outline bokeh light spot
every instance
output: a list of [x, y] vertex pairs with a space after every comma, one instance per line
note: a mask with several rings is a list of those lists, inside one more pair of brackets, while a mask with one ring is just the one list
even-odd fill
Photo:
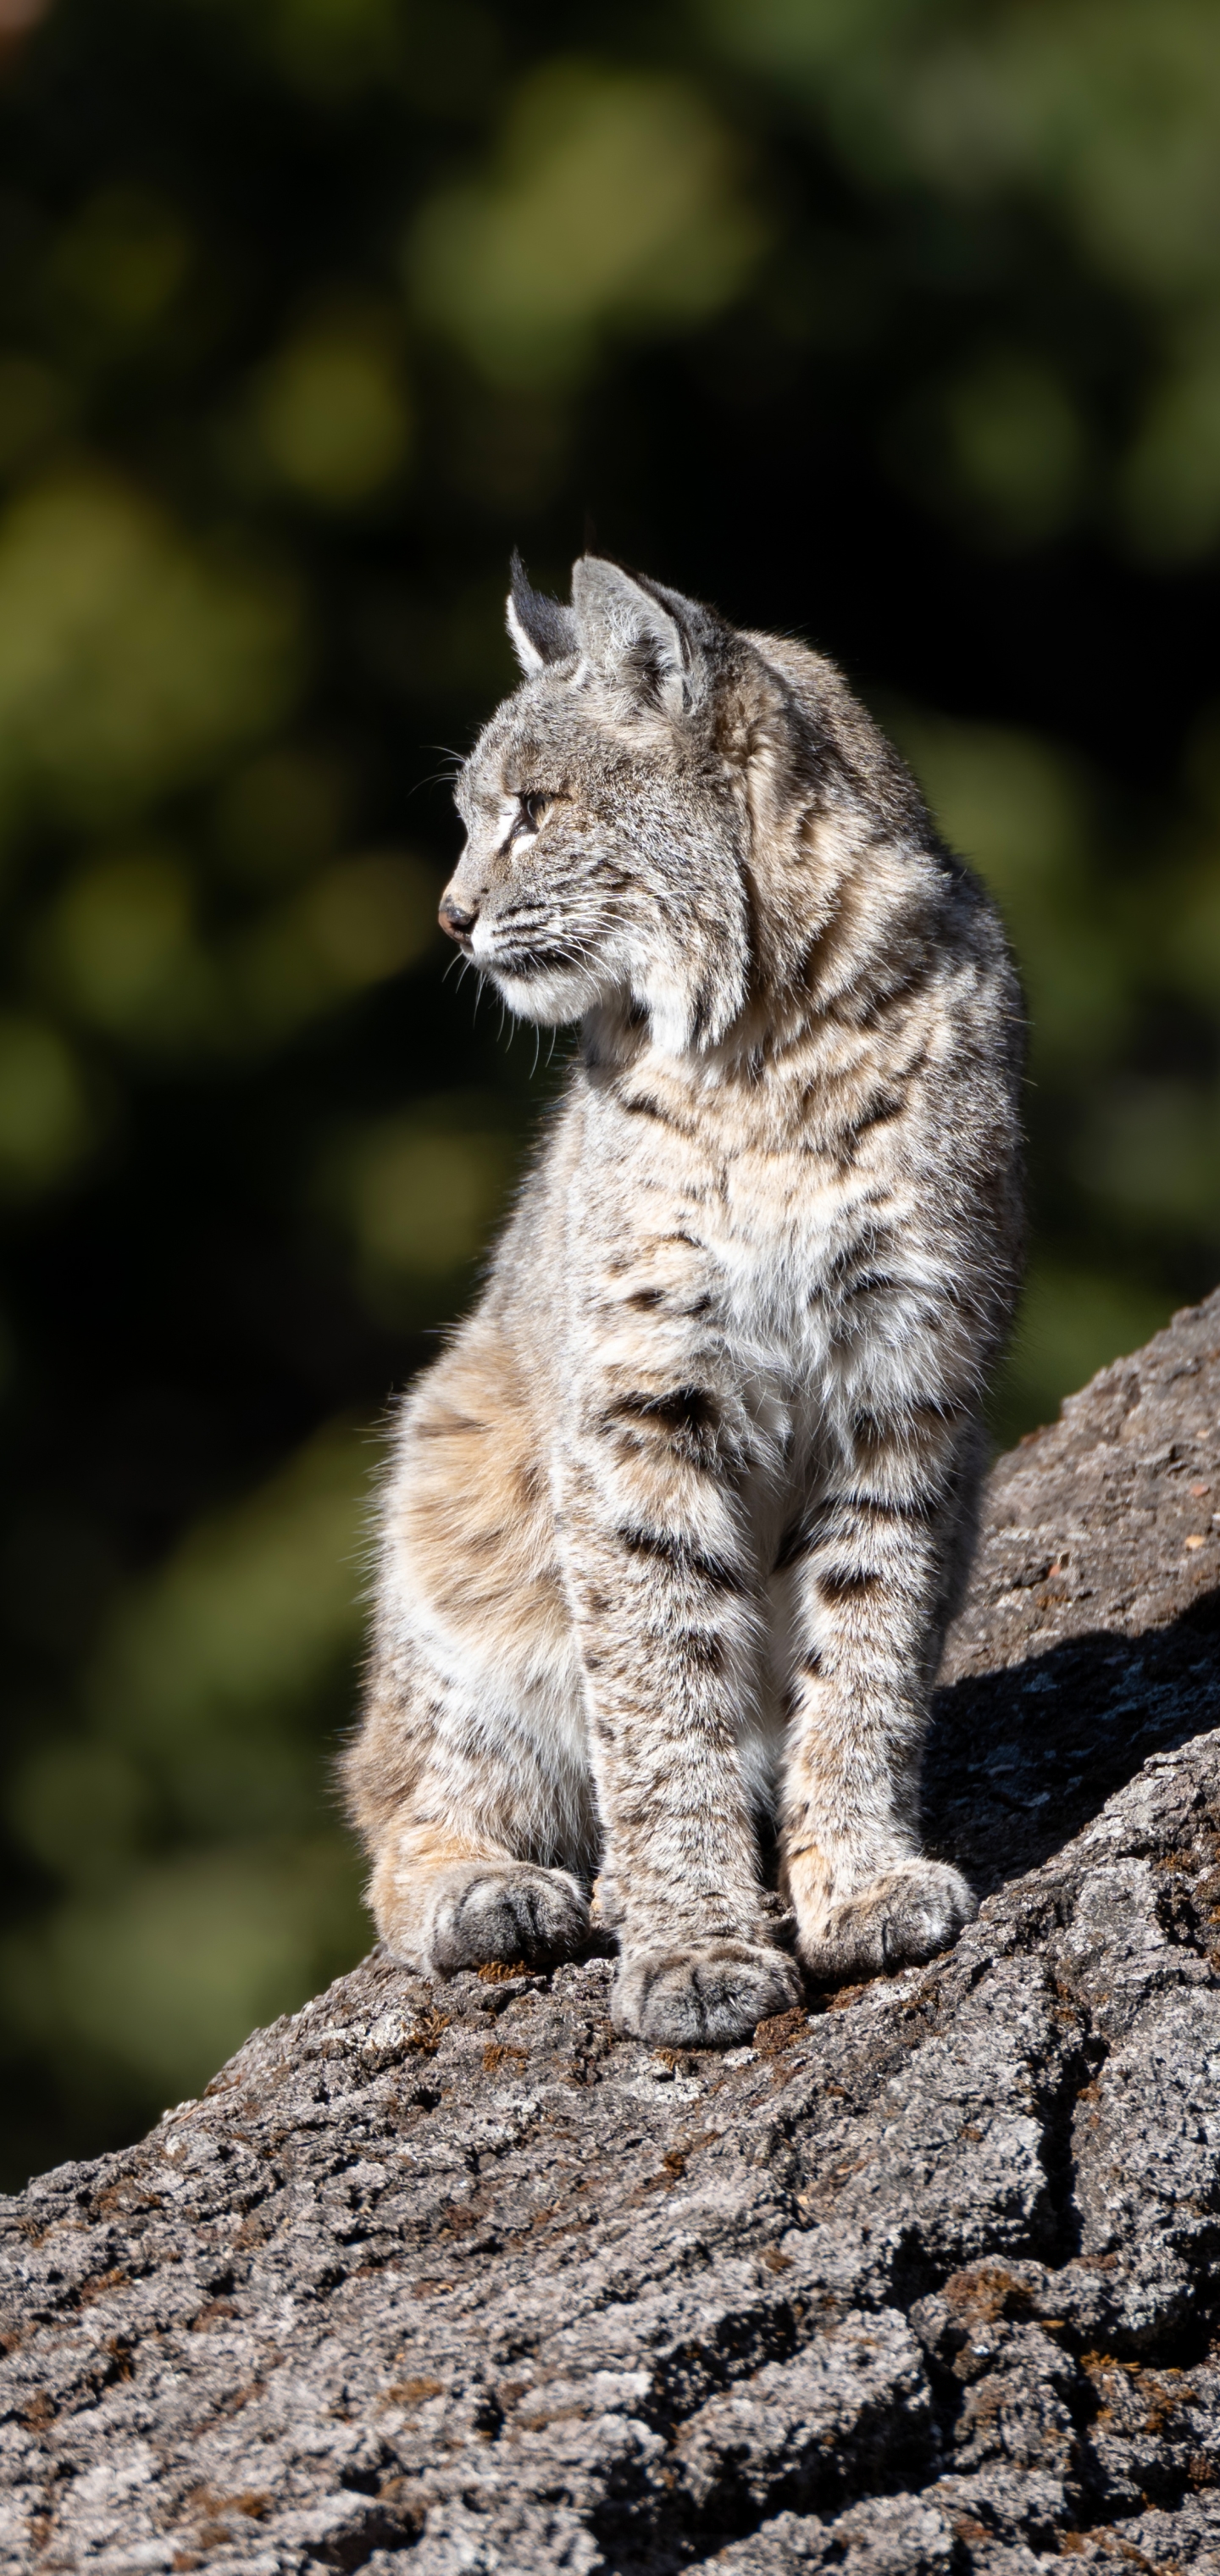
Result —
[[1078, 1064], [1115, 1039], [1129, 1006], [1116, 922], [1103, 905], [1089, 784], [1083, 765], [1046, 741], [1017, 729], [957, 723], [944, 719], [901, 717], [896, 729], [949, 845], [975, 866], [999, 901], [1021, 963], [1031, 1011], [1034, 1067], [1039, 1072]]
[[104, 2051], [172, 2100], [200, 2087], [253, 2028], [298, 2003], [358, 1948], [362, 1927], [354, 1875], [329, 1837], [286, 1846], [273, 1840], [245, 1848], [187, 1853], [134, 1870], [107, 1903], [84, 1895], [0, 1946], [0, 1988], [12, 2020], [33, 2033], [51, 2026], [64, 2043]]
[[1038, 540], [1057, 532], [1071, 516], [1084, 482], [1085, 446], [1078, 415], [1054, 373], [1040, 361], [1018, 352], [999, 351], [986, 355], [945, 393], [945, 419], [956, 482], [984, 513], [994, 533], [1016, 544]]
[[166, 791], [210, 769], [222, 749], [259, 735], [287, 704], [299, 670], [300, 644], [293, 598], [283, 587], [245, 565], [206, 559], [145, 503], [115, 484], [73, 477], [24, 492], [0, 527], [0, 810], [42, 809], [77, 823], [99, 823], [141, 810]]
[[83, 1073], [68, 1043], [54, 1027], [27, 1014], [0, 1013], [0, 1192], [9, 1197], [25, 1197], [61, 1179], [75, 1165], [94, 1139], [96, 1120]]
[[59, 327], [85, 339], [90, 355], [139, 339], [156, 327], [185, 282], [191, 255], [188, 233], [176, 213], [156, 197], [132, 188], [107, 189], [89, 201], [54, 241], [45, 280]]
[[337, 982], [355, 989], [397, 972], [417, 958], [436, 936], [436, 912], [440, 888], [436, 871], [406, 854], [387, 852], [353, 856], [330, 868], [303, 899], [302, 912], [308, 932]]
[[403, 467], [409, 443], [410, 419], [404, 387], [390, 353], [375, 335], [337, 325], [317, 328], [293, 341], [272, 360], [259, 383], [255, 406], [258, 431], [267, 456], [282, 479], [310, 499], [328, 507], [343, 508], [363, 501], [383, 487]]
[[64, 424], [71, 407], [71, 394], [63, 379], [41, 362], [17, 353], [0, 358], [0, 473], [22, 466], [55, 437]]
[[192, 934], [193, 888], [187, 869], [172, 853], [151, 849], [118, 855], [85, 870], [63, 893], [42, 935], [41, 952], [61, 991], [82, 1014], [108, 1030], [137, 1032], [154, 1026], [171, 1013], [177, 1019], [191, 998], [186, 989], [203, 967]]
[[1169, 374], [1157, 388], [1119, 476], [1118, 495], [1122, 521], [1137, 550], [1155, 562], [1170, 564], [1203, 555], [1220, 540], [1220, 314], [1216, 315], [1216, 346], [1199, 350], [1192, 362]]
[[412, 235], [407, 266], [422, 308], [494, 380], [507, 385], [561, 383], [580, 375], [594, 356], [600, 331], [611, 324], [692, 321], [722, 306], [737, 291], [763, 244], [762, 225], [739, 193], [727, 136], [699, 91], [682, 80], [571, 63], [549, 64], [519, 89], [510, 113], [498, 179], [445, 193], [426, 208]]
[[352, 1207], [360, 1250], [378, 1270], [404, 1274], [411, 1279], [441, 1279], [471, 1260], [483, 1245], [503, 1197], [511, 1167], [503, 1137], [472, 1134], [428, 1134], [410, 1117], [387, 1125], [366, 1140], [353, 1158]]
[[422, 862], [405, 853], [379, 851], [337, 861], [296, 897], [270, 909], [231, 942], [225, 962], [247, 1035], [259, 1040], [277, 1037], [366, 986], [393, 975], [422, 955], [436, 938], [437, 876]]

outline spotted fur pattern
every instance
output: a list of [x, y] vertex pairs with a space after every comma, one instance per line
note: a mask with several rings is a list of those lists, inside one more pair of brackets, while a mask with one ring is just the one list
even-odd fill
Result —
[[[1021, 999], [998, 919], [977, 881], [938, 841], [912, 780], [829, 662], [788, 641], [740, 633], [680, 596], [589, 556], [575, 565], [571, 608], [537, 598], [517, 568], [508, 618], [526, 674], [466, 762], [457, 797], [469, 834], [441, 919], [514, 1012], [543, 1023], [581, 1022], [580, 1058], [476, 1310], [404, 1402], [384, 1508], [376, 1636], [365, 1726], [346, 1759], [347, 1794], [372, 1858], [371, 1901], [381, 1935], [399, 1958], [440, 1973], [490, 1959], [553, 1960], [586, 1937], [590, 1899], [619, 1942], [617, 2027], [668, 2044], [736, 2042], [802, 1990], [781, 1918], [794, 1918], [796, 1959], [814, 1976], [839, 1981], [938, 1950], [974, 1910], [964, 1879], [920, 1849], [919, 1771], [930, 1689], [969, 1558], [981, 1461], [980, 1399], [1013, 1306], [1021, 1238], [1018, 1114], [1023, 1038]], [[778, 1848], [778, 1890], [768, 1891], [764, 1852]]]

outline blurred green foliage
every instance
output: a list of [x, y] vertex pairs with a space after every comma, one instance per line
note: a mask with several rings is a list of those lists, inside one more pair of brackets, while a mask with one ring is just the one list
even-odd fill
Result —
[[387, 1401], [465, 1300], [565, 1050], [548, 1063], [444, 971], [434, 903], [457, 843], [447, 775], [512, 672], [500, 616], [510, 546], [556, 586], [587, 536], [755, 624], [802, 631], [840, 657], [912, 758], [946, 832], [996, 888], [1031, 992], [1034, 1256], [1024, 1316], [996, 1405], [997, 1436], [1015, 1435], [1220, 1270], [1220, 690], [1214, 641], [1220, 513], [1220, 17], [1206, 0], [567, 0], [12, 0], [0, 13], [0, 1169], [6, 1875], [0, 1965], [8, 2175], [123, 2137], [206, 2077], [254, 2021], [295, 2003], [363, 1946], [356, 1865], [330, 1804], [328, 1762], [354, 1707], [370, 1495]]

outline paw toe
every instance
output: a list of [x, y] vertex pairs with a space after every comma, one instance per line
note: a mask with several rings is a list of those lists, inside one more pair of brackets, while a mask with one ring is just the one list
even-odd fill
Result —
[[522, 1866], [514, 1869], [485, 1869], [469, 1875], [462, 1886], [438, 1907], [432, 1938], [432, 1959], [435, 1970], [444, 1975], [494, 1962], [522, 1961], [533, 1968], [550, 1965], [580, 1945], [588, 1934], [588, 1906], [576, 1883], [564, 1873]]
[[806, 1968], [820, 1977], [839, 1981], [925, 1961], [949, 1946], [977, 1911], [977, 1902], [965, 1879], [946, 1863], [922, 1862], [884, 1876], [834, 1908], [827, 1923], [799, 1942]]
[[749, 2038], [759, 2022], [802, 2001], [802, 1981], [794, 1962], [778, 1950], [741, 1942], [726, 1941], [687, 1951], [649, 1951], [623, 1963], [612, 2000], [612, 2016], [617, 2032], [663, 2046], [726, 2047]]
[[883, 1924], [886, 1963], [916, 1962], [931, 1957], [950, 1945], [977, 1910], [977, 1900], [958, 1872], [943, 1866], [921, 1878], [913, 1879], [908, 1893], [901, 1895]]

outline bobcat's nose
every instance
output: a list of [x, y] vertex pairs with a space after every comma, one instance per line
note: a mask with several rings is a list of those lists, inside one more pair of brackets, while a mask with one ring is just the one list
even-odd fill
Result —
[[466, 908], [449, 892], [443, 896], [439, 909], [438, 918], [440, 926], [449, 936], [459, 941], [466, 937], [473, 928], [478, 916], [478, 907]]

